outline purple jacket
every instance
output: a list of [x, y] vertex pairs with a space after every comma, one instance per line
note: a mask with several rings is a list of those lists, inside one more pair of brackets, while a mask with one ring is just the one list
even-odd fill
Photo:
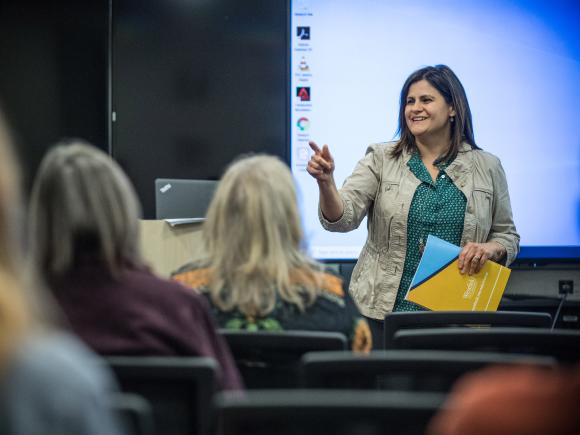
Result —
[[213, 357], [223, 369], [217, 383], [224, 389], [242, 389], [242, 382], [228, 347], [222, 337], [218, 335], [206, 301], [203, 297], [177, 283], [159, 278], [144, 268], [126, 268], [118, 279], [111, 278], [103, 268], [92, 265], [84, 265], [66, 277], [51, 282], [50, 286], [67, 319], [72, 330], [95, 351], [102, 355], [201, 356]]

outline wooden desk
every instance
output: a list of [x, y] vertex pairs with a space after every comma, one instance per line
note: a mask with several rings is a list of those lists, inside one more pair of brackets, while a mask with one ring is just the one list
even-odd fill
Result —
[[141, 251], [145, 261], [157, 274], [163, 277], [169, 277], [171, 273], [187, 262], [201, 259], [203, 256], [203, 245], [201, 235], [202, 223], [185, 224], [173, 227], [162, 220], [140, 220], [140, 235]]

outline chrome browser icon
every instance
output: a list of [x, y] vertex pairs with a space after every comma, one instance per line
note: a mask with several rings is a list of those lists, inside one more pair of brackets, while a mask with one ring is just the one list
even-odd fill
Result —
[[305, 131], [309, 129], [310, 127], [310, 121], [308, 118], [304, 117], [300, 117], [297, 122], [297, 126], [301, 131]]

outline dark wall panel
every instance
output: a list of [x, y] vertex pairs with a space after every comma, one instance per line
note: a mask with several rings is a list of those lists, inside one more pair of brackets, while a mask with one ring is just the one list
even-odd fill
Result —
[[107, 65], [108, 1], [81, 2], [69, 0], [50, 2], [19, 0], [3, 0], [0, 5], [0, 104], [12, 129], [28, 186], [44, 153], [49, 146], [63, 137], [82, 137], [102, 148], [107, 150]]
[[217, 179], [231, 160], [242, 152], [267, 152], [287, 159], [287, 42], [287, 0], [219, 0], [194, 2], [170, 0], [115, 0], [113, 8], [113, 107], [116, 117], [113, 127], [113, 155], [125, 169], [135, 184], [143, 204], [146, 217], [154, 217], [154, 178], [184, 178]]

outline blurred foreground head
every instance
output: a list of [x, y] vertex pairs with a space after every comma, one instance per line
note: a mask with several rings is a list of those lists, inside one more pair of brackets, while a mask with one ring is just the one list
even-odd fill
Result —
[[15, 161], [12, 150], [11, 140], [3, 117], [0, 112], [0, 364], [5, 361], [12, 348], [16, 345], [24, 333], [32, 323], [32, 316], [29, 296], [26, 292], [29, 283], [25, 281], [25, 276], [31, 276], [24, 273], [25, 266], [22, 250], [22, 228], [20, 224], [23, 219], [23, 214], [21, 198], [19, 169]]

